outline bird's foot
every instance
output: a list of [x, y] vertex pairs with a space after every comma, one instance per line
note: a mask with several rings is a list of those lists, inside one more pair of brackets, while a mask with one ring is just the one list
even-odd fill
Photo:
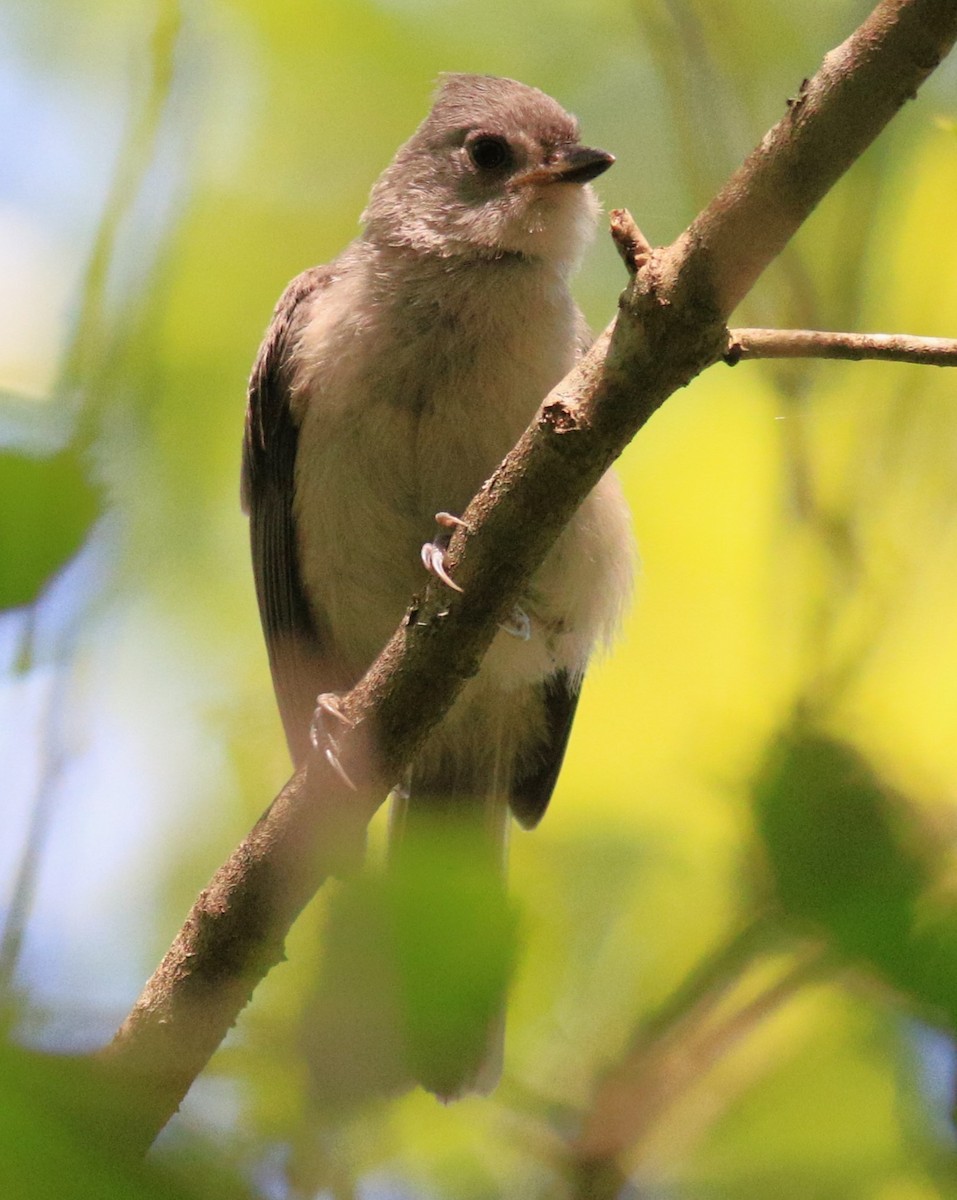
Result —
[[459, 527], [468, 528], [467, 523], [460, 518], [444, 511], [436, 514], [434, 519], [441, 529], [434, 541], [426, 543], [422, 546], [421, 553], [422, 562], [426, 569], [448, 587], [456, 592], [463, 593], [463, 589], [454, 581], [445, 569], [445, 553], [454, 530]]
[[323, 756], [342, 781], [353, 791], [358, 790], [340, 761], [339, 744], [332, 730], [336, 725], [340, 732], [344, 729], [348, 730], [353, 727], [353, 723], [343, 710], [340, 696], [334, 693], [323, 693], [318, 696], [309, 732], [310, 741], [314, 749]]
[[506, 621], [499, 623], [498, 629], [522, 641], [530, 641], [532, 633], [532, 626], [530, 617], [520, 606], [515, 605]]
[[[426, 569], [452, 590], [464, 594], [462, 588], [451, 578], [445, 567], [445, 553], [454, 530], [460, 527], [468, 530], [468, 524], [460, 518], [442, 510], [435, 514], [435, 520], [440, 529], [439, 535], [432, 541], [423, 545], [421, 551], [422, 562]], [[519, 606], [515, 605], [506, 621], [499, 624], [499, 628], [508, 634], [522, 641], [530, 640], [532, 632], [531, 620], [525, 611]]]

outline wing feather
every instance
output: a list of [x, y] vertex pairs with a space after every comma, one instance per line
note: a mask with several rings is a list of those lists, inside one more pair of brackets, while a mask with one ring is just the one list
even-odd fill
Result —
[[296, 277], [281, 297], [255, 363], [249, 383], [242, 466], [242, 504], [249, 516], [252, 557], [256, 590], [276, 696], [292, 758], [298, 765], [308, 752], [308, 732], [318, 692], [330, 689], [325, 680], [329, 647], [306, 596], [302, 580], [293, 507], [294, 484], [299, 432], [290, 401], [292, 381], [290, 355], [303, 322], [307, 304], [334, 278], [330, 268], [321, 266]]
[[525, 829], [534, 828], [544, 815], [558, 778], [567, 746], [580, 694], [581, 683], [566, 671], [560, 671], [542, 683], [545, 712], [546, 736], [534, 759], [513, 781], [509, 799], [510, 807], [517, 821]]

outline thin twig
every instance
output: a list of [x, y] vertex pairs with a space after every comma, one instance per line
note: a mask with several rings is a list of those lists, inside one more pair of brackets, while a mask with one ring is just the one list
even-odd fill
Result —
[[95, 436], [94, 424], [101, 408], [99, 390], [88, 386], [98, 364], [111, 358], [107, 348], [107, 337], [113, 333], [112, 323], [105, 318], [105, 304], [110, 270], [114, 263], [116, 246], [122, 227], [139, 196], [145, 176], [155, 158], [157, 142], [171, 92], [176, 51], [182, 20], [180, 0], [158, 0], [155, 22], [152, 28], [144, 90], [129, 121], [82, 283], [82, 302], [71, 340], [59, 373], [56, 389], [62, 403], [81, 406], [81, 438], [91, 441]]
[[730, 330], [729, 345], [723, 361], [732, 366], [743, 360], [794, 358], [808, 358], [892, 361], [934, 366], [957, 366], [957, 339], [922, 337], [901, 334], [853, 333], [807, 330], [742, 328]]
[[610, 232], [614, 243], [630, 275], [633, 275], [645, 265], [653, 249], [638, 226], [631, 213], [626, 209], [618, 208], [609, 213]]
[[[0, 933], [0, 1005], [15, 1010], [14, 981], [33, 904], [42, 857], [55, 813], [57, 788], [69, 759], [63, 729], [64, 691], [64, 670], [60, 666], [48, 686], [40, 719], [42, 759], [39, 776], [29, 812], [26, 831]], [[69, 637], [69, 644], [72, 651], [75, 638]]]
[[726, 959], [705, 990], [686, 989], [686, 999], [694, 1001], [674, 1012], [669, 1022], [644, 1025], [621, 1063], [600, 1085], [578, 1136], [571, 1148], [570, 1171], [577, 1200], [612, 1200], [619, 1195], [628, 1173], [626, 1160], [634, 1162], [642, 1142], [650, 1140], [663, 1117], [719, 1062], [759, 1026], [807, 986], [820, 981], [832, 968], [832, 961], [822, 943], [808, 943], [800, 947], [786, 965], [767, 985], [736, 1004], [728, 1001], [763, 956], [749, 957], [747, 951], [759, 950], [760, 939], [753, 944], [732, 942]]

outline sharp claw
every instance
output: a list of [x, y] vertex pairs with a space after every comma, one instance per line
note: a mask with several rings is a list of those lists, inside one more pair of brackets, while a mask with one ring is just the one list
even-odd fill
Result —
[[325, 759], [343, 782], [348, 787], [353, 791], [357, 791], [357, 787], [346, 772], [337, 756], [331, 747], [327, 747], [324, 752]]
[[458, 527], [469, 529], [467, 523], [460, 518], [448, 512], [442, 511], [435, 514], [435, 522], [442, 529], [446, 531], [433, 542], [428, 542], [422, 546], [421, 557], [426, 570], [433, 574], [450, 589], [463, 595], [463, 590], [450, 576], [444, 566], [445, 549], [449, 542], [451, 535], [450, 531]]
[[427, 570], [441, 580], [446, 586], [460, 594], [464, 594], [463, 590], [447, 573], [444, 566], [444, 552], [442, 548], [433, 543], [427, 543], [422, 546], [421, 555], [423, 563]]
[[322, 751], [323, 756], [342, 781], [354, 792], [358, 789], [343, 767], [338, 756], [338, 744], [325, 726], [324, 717], [333, 717], [342, 725], [348, 728], [352, 728], [352, 722], [342, 710], [339, 697], [334, 693], [323, 693], [316, 698], [314, 714], [309, 730], [310, 743], [316, 752]]
[[349, 726], [350, 722], [341, 709], [338, 697], [333, 693], [324, 693], [317, 696], [312, 720], [309, 730], [310, 742], [314, 750], [319, 750], [321, 741], [323, 737], [332, 742], [332, 737], [322, 726], [322, 720], [323, 714], [333, 717], [344, 725]]

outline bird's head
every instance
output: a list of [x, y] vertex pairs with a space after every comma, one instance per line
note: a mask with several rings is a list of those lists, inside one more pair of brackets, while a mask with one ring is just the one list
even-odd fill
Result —
[[566, 270], [575, 264], [593, 233], [599, 205], [588, 183], [615, 162], [612, 154], [580, 144], [578, 122], [543, 92], [510, 79], [476, 75], [452, 74], [443, 76], [430, 113], [376, 183], [363, 217], [369, 239], [442, 256], [476, 255], [486, 258], [508, 255], [546, 261]]

